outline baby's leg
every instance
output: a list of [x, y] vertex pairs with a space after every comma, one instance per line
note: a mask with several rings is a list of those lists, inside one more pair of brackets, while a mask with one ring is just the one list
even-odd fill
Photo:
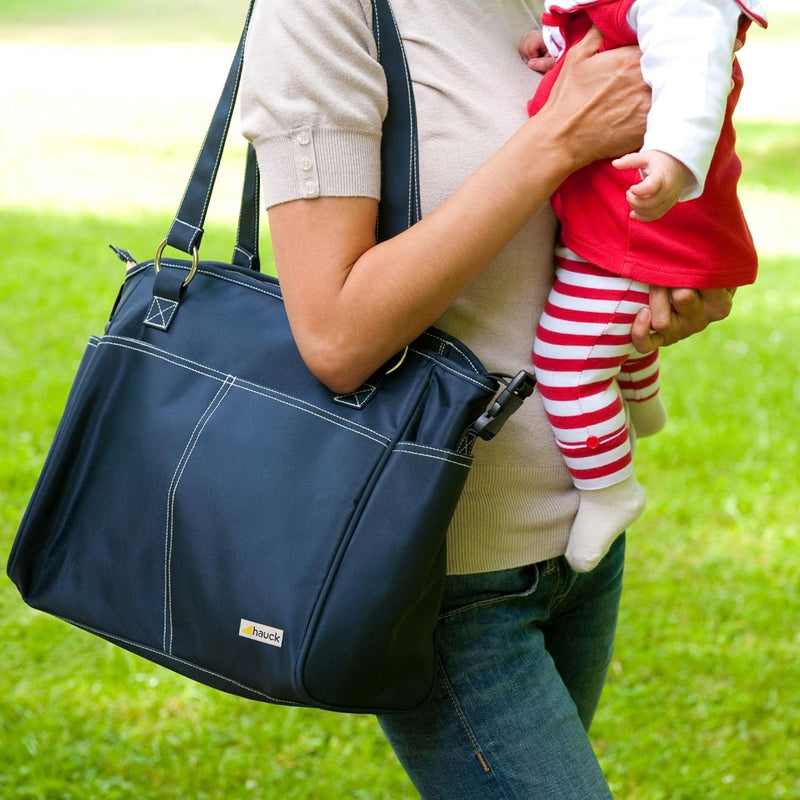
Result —
[[609, 274], [585, 262], [562, 257], [557, 260], [556, 280], [537, 330], [533, 362], [544, 407], [574, 482], [581, 494], [580, 507], [572, 527], [566, 557], [577, 571], [588, 571], [598, 563], [618, 535], [643, 512], [645, 493], [634, 477], [626, 416], [616, 379], [620, 369], [633, 352], [630, 331], [637, 312], [648, 303], [649, 288], [644, 284]]
[[631, 422], [638, 437], [650, 436], [660, 431], [666, 425], [667, 415], [659, 390], [659, 370], [658, 349], [645, 355], [636, 352], [632, 353], [621, 368], [617, 380], [622, 396], [627, 403]]

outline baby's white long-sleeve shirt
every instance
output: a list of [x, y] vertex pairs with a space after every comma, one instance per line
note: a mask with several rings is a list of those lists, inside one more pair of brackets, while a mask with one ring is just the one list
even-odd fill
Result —
[[[652, 89], [652, 104], [648, 117], [643, 149], [663, 151], [681, 161], [695, 177], [680, 199], [689, 200], [701, 195], [724, 119], [730, 90], [734, 47], [741, 15], [746, 14], [761, 23], [766, 19], [758, 2], [741, 3], [732, 0], [635, 0], [628, 11], [627, 22], [636, 34], [642, 53], [641, 67], [644, 79]], [[549, 0], [544, 8], [569, 10], [594, 4], [597, 0]], [[545, 39], [552, 54], [558, 56], [563, 48], [559, 33], [552, 28], [545, 30]]]
[[690, 200], [701, 194], [723, 122], [731, 86], [732, 61], [741, 8], [732, 0], [636, 0], [628, 13], [628, 21], [636, 32], [642, 53], [641, 67], [644, 79], [652, 89], [652, 104], [648, 117], [643, 149], [663, 151], [679, 160], [691, 171], [695, 180], [685, 188], [681, 200]]

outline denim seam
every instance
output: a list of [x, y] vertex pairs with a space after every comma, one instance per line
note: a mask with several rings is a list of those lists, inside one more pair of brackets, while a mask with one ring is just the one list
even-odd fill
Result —
[[474, 752], [476, 758], [485, 775], [492, 775], [495, 779], [495, 783], [506, 797], [506, 792], [496, 779], [492, 769], [462, 709], [455, 691], [441, 659], [439, 657], [438, 662], [439, 675], [461, 726]]
[[449, 619], [466, 612], [481, 608], [487, 607], [510, 600], [529, 596], [537, 590], [539, 583], [539, 571], [537, 566], [535, 579], [530, 586], [521, 592], [509, 593], [491, 599], [474, 602], [439, 615], [438, 619], [441, 621]]
[[[559, 569], [556, 590], [553, 594], [548, 605], [548, 611], [552, 613], [565, 599], [572, 589], [578, 575], [570, 569], [563, 570]], [[562, 584], [565, 584], [563, 590], [561, 590]]]

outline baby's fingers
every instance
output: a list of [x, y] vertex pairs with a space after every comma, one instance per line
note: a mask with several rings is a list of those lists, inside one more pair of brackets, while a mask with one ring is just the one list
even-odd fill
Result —
[[637, 197], [632, 191], [639, 186], [630, 188], [626, 194], [626, 198], [631, 209], [630, 217], [636, 220], [647, 222], [658, 218], [663, 213], [655, 199], [651, 197]]
[[612, 165], [616, 168], [621, 170], [628, 169], [635, 169], [644, 170], [648, 164], [647, 159], [640, 153], [631, 153], [612, 160]]
[[639, 198], [649, 198], [659, 193], [664, 183], [660, 178], [653, 175], [642, 174], [642, 180], [630, 186], [629, 191]]
[[528, 59], [527, 64], [528, 68], [532, 70], [543, 74], [551, 70], [555, 64], [555, 59], [551, 56], [545, 55]]

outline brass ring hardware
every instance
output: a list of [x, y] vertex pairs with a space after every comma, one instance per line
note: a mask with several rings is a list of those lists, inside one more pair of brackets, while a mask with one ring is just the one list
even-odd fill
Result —
[[[197, 247], [194, 247], [192, 251], [192, 265], [186, 278], [182, 284], [182, 288], [185, 288], [191, 281], [194, 277], [197, 271], [199, 263], [199, 252]], [[161, 257], [165, 248], [167, 245], [167, 239], [164, 239], [159, 246], [154, 257], [154, 269], [157, 274], [161, 267]]]
[[409, 349], [407, 345], [403, 352], [400, 356], [399, 359], [392, 367], [385, 371], [384, 376], [392, 373], [399, 369], [404, 362], [407, 356]]

